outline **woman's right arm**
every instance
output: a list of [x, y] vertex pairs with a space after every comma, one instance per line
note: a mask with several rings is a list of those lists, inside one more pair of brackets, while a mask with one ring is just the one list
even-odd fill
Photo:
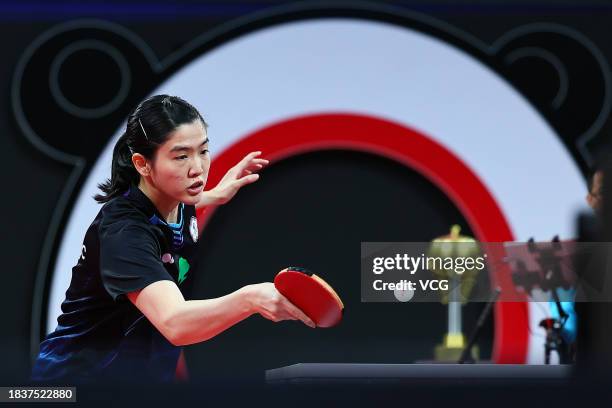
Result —
[[264, 317], [272, 321], [293, 320], [300, 320], [310, 327], [315, 327], [314, 323], [300, 310], [277, 291], [273, 284], [269, 282], [245, 286], [234, 292], [218, 298], [186, 301], [179, 289], [173, 281], [163, 280], [152, 283], [141, 290], [128, 293], [128, 298], [172, 344], [179, 346], [192, 344], [207, 340], [213, 337], [255, 313], [259, 313]]

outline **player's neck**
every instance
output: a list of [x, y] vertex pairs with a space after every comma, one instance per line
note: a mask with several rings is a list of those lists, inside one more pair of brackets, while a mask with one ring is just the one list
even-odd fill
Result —
[[175, 223], [177, 220], [178, 208], [179, 202], [173, 199], [171, 199], [149, 183], [141, 178], [138, 187], [151, 201], [155, 206], [166, 222], [171, 223]]

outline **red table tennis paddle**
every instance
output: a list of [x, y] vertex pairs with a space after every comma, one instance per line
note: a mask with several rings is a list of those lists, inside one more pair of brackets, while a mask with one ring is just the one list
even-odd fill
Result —
[[344, 305], [333, 288], [322, 279], [304, 268], [298, 267], [289, 267], [280, 271], [274, 279], [274, 283], [277, 290], [315, 322], [316, 326], [321, 327], [332, 327], [339, 323], [342, 317]]

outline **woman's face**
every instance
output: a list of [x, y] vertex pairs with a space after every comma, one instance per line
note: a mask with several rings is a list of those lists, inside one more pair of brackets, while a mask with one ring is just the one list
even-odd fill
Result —
[[155, 157], [151, 164], [152, 165], [150, 177], [155, 188], [169, 199], [179, 201], [189, 205], [195, 205], [200, 199], [208, 176], [210, 165], [210, 155], [208, 149], [208, 137], [201, 121], [197, 120], [191, 123], [180, 125], [157, 150]]

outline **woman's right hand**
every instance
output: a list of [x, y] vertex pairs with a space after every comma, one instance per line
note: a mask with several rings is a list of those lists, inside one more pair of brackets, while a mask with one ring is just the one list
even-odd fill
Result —
[[260, 314], [265, 318], [275, 322], [286, 320], [300, 320], [305, 324], [312, 328], [316, 327], [315, 323], [298, 308], [294, 305], [276, 289], [273, 283], [268, 282], [263, 283], [248, 285], [249, 300], [254, 311]]

